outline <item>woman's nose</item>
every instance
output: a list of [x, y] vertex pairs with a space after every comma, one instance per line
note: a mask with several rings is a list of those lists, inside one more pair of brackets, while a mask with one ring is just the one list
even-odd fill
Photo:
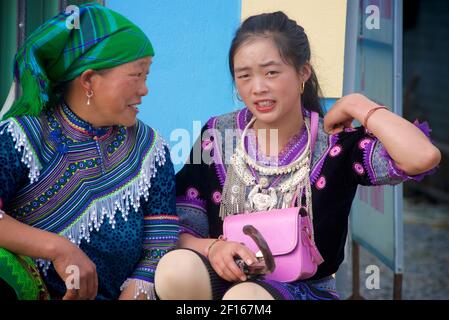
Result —
[[267, 90], [267, 88], [265, 80], [257, 77], [253, 79], [253, 93], [256, 94], [265, 93]]
[[140, 92], [138, 92], [140, 96], [145, 96], [147, 95], [149, 91], [145, 80], [141, 86], [140, 85], [139, 91]]

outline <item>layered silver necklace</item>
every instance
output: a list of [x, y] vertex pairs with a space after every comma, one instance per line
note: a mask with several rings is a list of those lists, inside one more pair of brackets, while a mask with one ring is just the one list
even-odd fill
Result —
[[[303, 151], [294, 161], [287, 165], [281, 166], [267, 166], [258, 163], [247, 153], [244, 142], [248, 130], [254, 123], [256, 119], [254, 116], [244, 129], [241, 135], [238, 139], [236, 148], [234, 153], [231, 157], [223, 192], [220, 210], [220, 216], [223, 220], [226, 216], [241, 213], [253, 212], [270, 210], [276, 208], [286, 208], [296, 205], [303, 206], [309, 213], [311, 209], [311, 191], [309, 175], [310, 173], [310, 159], [311, 155], [310, 146], [311, 137], [308, 119], [304, 121], [307, 132], [307, 143]], [[299, 202], [292, 202], [296, 195]], [[276, 185], [277, 181], [283, 181]]]

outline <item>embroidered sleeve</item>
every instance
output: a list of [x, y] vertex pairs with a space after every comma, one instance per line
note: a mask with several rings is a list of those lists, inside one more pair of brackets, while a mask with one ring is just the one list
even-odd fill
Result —
[[145, 215], [144, 219], [143, 242], [143, 252], [142, 257], [132, 275], [122, 287], [126, 287], [129, 281], [135, 280], [136, 286], [135, 296], [143, 292], [146, 294], [148, 299], [154, 299], [154, 274], [158, 262], [166, 253], [175, 248], [178, 238], [179, 229], [178, 218], [175, 207], [175, 184], [173, 164], [170, 159], [168, 148], [164, 147], [165, 151], [165, 162], [161, 167], [156, 166], [157, 174], [152, 180], [148, 200], [144, 205], [144, 209]]
[[[207, 214], [207, 203], [206, 198], [209, 193], [208, 171], [209, 167], [204, 161], [202, 155], [204, 150], [209, 152], [212, 148], [212, 142], [209, 138], [202, 141], [200, 136], [196, 142], [190, 153], [189, 160], [180, 171], [176, 174], [176, 208], [180, 221], [180, 233], [189, 233], [197, 237], [208, 237], [209, 233], [209, 224]], [[202, 130], [201, 137], [206, 129], [206, 125]]]
[[[370, 185], [395, 185], [408, 180], [420, 181], [425, 176], [434, 172], [435, 168], [424, 173], [414, 176], [409, 176], [396, 166], [393, 160], [389, 155], [385, 148], [379, 140], [368, 133], [364, 127], [359, 127], [342, 134], [346, 136], [343, 143], [348, 147], [348, 143], [352, 143], [352, 152], [350, 156], [350, 168], [347, 168], [358, 184], [369, 186]], [[415, 120], [415, 124], [430, 140], [430, 130], [426, 122], [421, 124]]]
[[28, 180], [28, 174], [30, 170], [27, 165], [26, 161], [24, 160], [25, 146], [20, 144], [20, 143], [9, 130], [9, 125], [7, 121], [0, 124], [0, 209], [6, 206], [9, 201], [14, 195], [18, 189], [26, 184]]

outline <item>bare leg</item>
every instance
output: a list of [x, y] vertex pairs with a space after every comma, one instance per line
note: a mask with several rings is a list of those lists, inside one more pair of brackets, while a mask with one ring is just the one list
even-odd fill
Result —
[[161, 300], [212, 300], [212, 292], [209, 274], [206, 267], [201, 259], [192, 251], [182, 249], [178, 249], [170, 252], [161, 259], [157, 267], [155, 275], [155, 289], [157, 294]]
[[223, 300], [274, 300], [273, 296], [265, 289], [261, 286], [253, 282], [243, 282], [236, 285], [229, 289], [224, 295]]

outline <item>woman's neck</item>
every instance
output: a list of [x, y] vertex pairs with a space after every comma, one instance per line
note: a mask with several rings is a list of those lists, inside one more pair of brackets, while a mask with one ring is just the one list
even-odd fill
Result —
[[98, 112], [92, 112], [95, 110], [94, 106], [85, 106], [86, 102], [83, 98], [83, 100], [77, 99], [77, 97], [81, 96], [85, 97], [81, 94], [83, 93], [73, 94], [69, 93], [64, 97], [65, 101], [73, 113], [82, 120], [86, 122], [95, 128], [110, 127], [110, 125], [107, 125], [101, 118]]
[[300, 109], [296, 112], [287, 114], [282, 118], [275, 122], [265, 123], [257, 119], [254, 123], [253, 128], [257, 137], [261, 152], [268, 156], [277, 156], [284, 148], [292, 137], [300, 132], [304, 124], [304, 120], [302, 110]]

